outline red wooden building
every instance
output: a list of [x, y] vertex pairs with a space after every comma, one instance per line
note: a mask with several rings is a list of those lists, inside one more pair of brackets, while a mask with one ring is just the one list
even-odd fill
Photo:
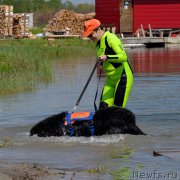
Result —
[[139, 29], [142, 25], [144, 29], [149, 29], [149, 23], [152, 29], [180, 29], [180, 0], [96, 0], [96, 18], [100, 20], [103, 24], [111, 25], [115, 25], [116, 27], [116, 33], [121, 33], [119, 32], [128, 33], [132, 33]]

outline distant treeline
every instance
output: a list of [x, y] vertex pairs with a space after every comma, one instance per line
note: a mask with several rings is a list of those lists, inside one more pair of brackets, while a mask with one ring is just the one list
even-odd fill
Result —
[[49, 10], [56, 11], [60, 9], [67, 9], [75, 11], [75, 12], [84, 13], [94, 12], [95, 5], [93, 4], [86, 3], [80, 4], [74, 4], [70, 1], [68, 1], [68, 0], [63, 3], [61, 0], [0, 0], [0, 4], [3, 5], [13, 5], [14, 7], [14, 13], [21, 13], [25, 12], [30, 13], [49, 11]]
[[49, 19], [55, 14], [55, 12], [59, 11], [62, 9], [66, 9], [71, 10], [77, 13], [86, 13], [95, 12], [95, 6], [96, 5], [87, 3], [79, 4], [74, 4], [70, 1], [68, 0], [63, 3], [61, 0], [0, 0], [0, 5], [13, 5], [14, 9], [13, 12], [16, 13], [34, 13], [35, 23], [35, 25], [39, 26], [43, 25], [42, 26], [46, 24]]

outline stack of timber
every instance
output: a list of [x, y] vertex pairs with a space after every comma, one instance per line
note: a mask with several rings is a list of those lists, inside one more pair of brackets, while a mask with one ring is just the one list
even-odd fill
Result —
[[13, 19], [13, 36], [16, 38], [21, 38], [28, 37], [30, 33], [29, 30], [29, 24], [28, 15], [27, 17], [26, 13], [22, 13], [24, 14], [14, 14]]
[[12, 30], [13, 14], [13, 6], [0, 5], [0, 35], [1, 37], [8, 36], [12, 36]]
[[28, 37], [30, 33], [29, 32], [28, 24], [29, 26], [28, 16], [25, 14], [13, 14], [13, 6], [4, 5], [0, 5], [0, 37], [3, 38], [11, 37], [16, 38], [21, 38]]
[[84, 22], [95, 17], [95, 13], [82, 14], [78, 14], [72, 11], [66, 10], [62, 10], [58, 12], [54, 15], [54, 16], [48, 23], [44, 31], [45, 31], [45, 35], [50, 33], [51, 35], [55, 35], [73, 36], [81, 36], [83, 32], [84, 28]]

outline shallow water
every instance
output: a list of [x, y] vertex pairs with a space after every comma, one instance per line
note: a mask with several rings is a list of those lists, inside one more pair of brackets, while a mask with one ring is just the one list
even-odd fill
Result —
[[[148, 136], [115, 135], [90, 138], [78, 137], [80, 138], [60, 137], [41, 138], [34, 136], [29, 138], [29, 130], [34, 124], [48, 116], [67, 110], [71, 112], [84, 86], [95, 63], [95, 57], [68, 59], [54, 63], [54, 80], [52, 84], [46, 85], [42, 84], [37, 92], [20, 94], [15, 96], [0, 97], [0, 130], [1, 142], [6, 138], [12, 145], [0, 148], [0, 159], [16, 162], [29, 162], [47, 164], [53, 168], [83, 171], [90, 169], [96, 170], [100, 167], [100, 173], [91, 173], [86, 177], [82, 176], [77, 179], [115, 179], [121, 177], [124, 171], [124, 179], [180, 179], [180, 156], [169, 158], [164, 156], [154, 157], [153, 150], [180, 150], [180, 95], [179, 91], [180, 87], [180, 45], [170, 46], [165, 48], [145, 49], [147, 48], [130, 49], [126, 50], [134, 71], [134, 84], [127, 108], [133, 111], [136, 115], [138, 125]], [[78, 107], [77, 111], [93, 110], [93, 104], [95, 93], [97, 86], [97, 76], [94, 75]], [[102, 77], [100, 83], [98, 100], [105, 79]], [[129, 176], [131, 171], [131, 178], [125, 178]], [[120, 156], [123, 154], [127, 156]]]

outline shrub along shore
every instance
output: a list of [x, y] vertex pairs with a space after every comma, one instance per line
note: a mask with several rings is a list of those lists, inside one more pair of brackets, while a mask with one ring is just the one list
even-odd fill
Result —
[[89, 55], [94, 53], [94, 44], [88, 41], [85, 41], [81, 39], [71, 38], [73, 39], [58, 39], [52, 42], [54, 43], [49, 43], [49, 41], [45, 39], [36, 39], [32, 40], [28, 39], [12, 40], [4, 40], [0, 41], [0, 80], [1, 78], [0, 85], [0, 96], [5, 95], [14, 94], [22, 92], [35, 90], [38, 89], [38, 85], [43, 82], [43, 83], [47, 83], [51, 82], [52, 78], [52, 64], [53, 60], [59, 60], [70, 57], [80, 57], [84, 56], [88, 54]]

